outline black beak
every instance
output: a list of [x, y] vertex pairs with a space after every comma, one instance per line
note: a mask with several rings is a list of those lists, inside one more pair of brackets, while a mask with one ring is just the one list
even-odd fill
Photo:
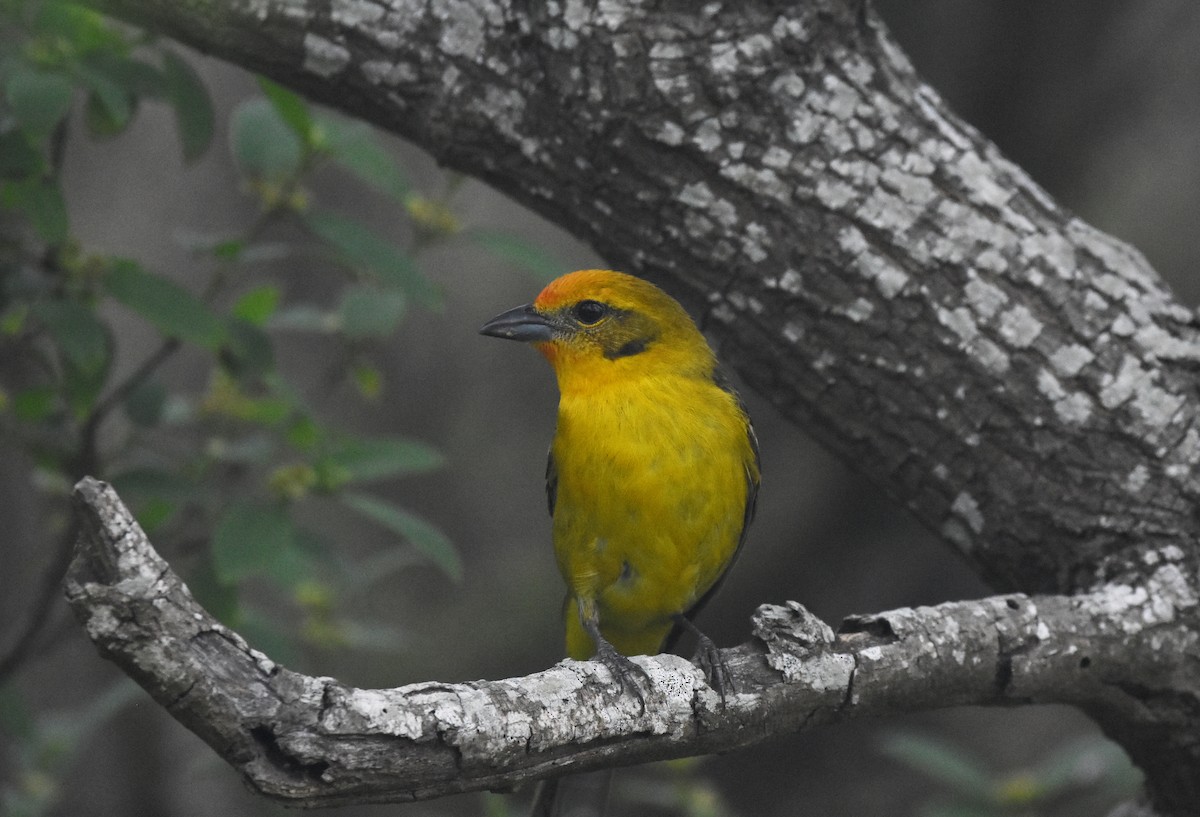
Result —
[[554, 330], [546, 317], [535, 310], [531, 303], [507, 311], [491, 319], [481, 327], [480, 334], [526, 342], [547, 342], [554, 338]]

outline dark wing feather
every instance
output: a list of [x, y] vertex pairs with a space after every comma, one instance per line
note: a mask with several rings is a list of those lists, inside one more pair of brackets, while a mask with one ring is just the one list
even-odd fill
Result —
[[549, 514], [552, 518], [555, 510], [558, 478], [556, 465], [553, 454], [552, 448], [548, 453], [545, 479], [546, 481], [546, 490]]

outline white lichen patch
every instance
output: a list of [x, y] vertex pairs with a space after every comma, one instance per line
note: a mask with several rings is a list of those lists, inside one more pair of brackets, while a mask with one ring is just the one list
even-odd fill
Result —
[[738, 66], [738, 55], [736, 45], [729, 42], [715, 42], [710, 49], [709, 64], [710, 69], [716, 76], [729, 75], [735, 72]]
[[747, 225], [745, 233], [742, 237], [742, 251], [752, 261], [756, 263], [763, 261], [768, 257], [767, 247], [770, 242], [766, 230], [761, 224], [753, 223]]
[[804, 81], [793, 71], [788, 71], [781, 74], [773, 80], [770, 86], [770, 90], [772, 94], [778, 96], [785, 95], [794, 98], [798, 98], [803, 95], [806, 87]]
[[817, 184], [816, 193], [818, 200], [827, 207], [835, 210], [843, 208], [846, 204], [854, 200], [856, 195], [854, 188], [838, 180], [823, 178]]
[[858, 298], [842, 310], [842, 314], [855, 323], [860, 323], [868, 319], [873, 314], [874, 306], [871, 302], [863, 298]]
[[958, 161], [947, 166], [947, 170], [950, 174], [958, 177], [968, 189], [968, 194], [973, 201], [999, 209], [1005, 208], [1015, 191], [1009, 187], [999, 183], [993, 174], [995, 167], [972, 151], [962, 153]]
[[963, 519], [973, 533], [978, 534], [982, 532], [984, 525], [984, 519], [977, 502], [970, 493], [963, 491], [958, 494], [951, 506], [951, 511]]
[[844, 121], [852, 118], [855, 114], [857, 107], [861, 101], [861, 97], [855, 88], [834, 75], [826, 74], [823, 80], [824, 89], [827, 94], [824, 106], [824, 110], [836, 119]]
[[999, 345], [987, 338], [978, 337], [966, 346], [966, 350], [991, 373], [998, 375], [1006, 373], [1010, 366], [1010, 357]]
[[965, 294], [969, 305], [977, 314], [984, 318], [992, 318], [998, 310], [1008, 302], [1008, 295], [998, 287], [980, 278], [971, 271], [971, 277], [965, 287]]
[[657, 140], [671, 146], [679, 146], [683, 141], [685, 134], [684, 130], [676, 123], [671, 121], [664, 121], [659, 127], [655, 135]]
[[693, 136], [692, 142], [705, 153], [712, 153], [722, 144], [721, 127], [719, 121], [715, 118], [708, 118], [699, 123]]
[[1028, 348], [1043, 330], [1043, 325], [1025, 305], [1017, 305], [1003, 313], [1000, 317], [998, 329], [1002, 337], [1012, 346], [1016, 348]]
[[1177, 360], [1200, 360], [1200, 345], [1193, 340], [1178, 337], [1166, 331], [1156, 324], [1150, 323], [1136, 330], [1133, 336], [1134, 341], [1144, 350], [1150, 359]]
[[700, 209], [708, 209], [716, 198], [711, 189], [705, 182], [701, 181], [684, 185], [678, 195], [679, 202], [689, 206]]
[[403, 84], [413, 82], [417, 77], [416, 70], [409, 63], [397, 63], [381, 60], [369, 60], [361, 63], [360, 69], [369, 82], [375, 85], [393, 87]]
[[[1148, 468], [1143, 464], [1139, 464], [1127, 474], [1125, 481], [1125, 487], [1129, 492], [1134, 493], [1140, 492], [1143, 487], [1147, 484], [1150, 474]], [[1156, 562], [1159, 556], [1154, 552], [1146, 552], [1147, 557], [1152, 553]], [[1154, 562], [1148, 562], [1149, 565]]]
[[476, 59], [482, 56], [483, 45], [485, 40], [485, 19], [478, 5], [470, 0], [445, 0], [441, 3], [433, 4], [432, 11], [442, 22], [442, 28], [439, 44], [442, 51], [448, 55]]
[[771, 146], [765, 152], [762, 158], [762, 163], [766, 166], [778, 170], [784, 169], [790, 164], [793, 157], [793, 153], [778, 146]]
[[949, 309], [939, 306], [935, 312], [939, 323], [948, 328], [964, 343], [973, 340], [978, 334], [978, 326], [968, 310], [964, 307]]
[[857, 255], [867, 250], [868, 246], [867, 242], [863, 234], [857, 227], [851, 226], [847, 226], [840, 229], [837, 238], [838, 243], [842, 250], [852, 255]]
[[1081, 392], [1068, 392], [1050, 370], [1043, 368], [1037, 374], [1037, 383], [1039, 391], [1051, 402], [1058, 417], [1065, 423], [1076, 425], [1084, 423], [1090, 418], [1093, 407], [1092, 398]]
[[1059, 233], [1036, 233], [1022, 238], [1020, 244], [1021, 256], [1029, 260], [1045, 259], [1049, 268], [1065, 279], [1069, 280], [1077, 276], [1075, 248]]
[[589, 5], [583, 0], [566, 0], [565, 6], [563, 10], [562, 21], [570, 30], [577, 32], [588, 21], [590, 14]]
[[720, 174], [726, 178], [757, 194], [776, 199], [786, 203], [790, 202], [791, 196], [791, 188], [781, 180], [779, 176], [772, 170], [768, 168], [756, 168], [744, 163], [737, 162], [728, 164], [720, 169]]
[[367, 29], [380, 23], [385, 16], [385, 6], [376, 0], [332, 0], [330, 4], [330, 19], [339, 26], [346, 27]]
[[789, 267], [778, 279], [778, 287], [785, 292], [791, 295], [796, 296], [800, 295], [803, 290], [803, 282], [802, 277], [799, 272]]
[[1132, 405], [1149, 425], [1156, 428], [1163, 428], [1171, 422], [1185, 403], [1185, 399], [1182, 395], [1174, 394], [1156, 386], [1152, 386], [1135, 394]]
[[880, 176], [880, 182], [897, 193], [899, 197], [911, 205], [923, 210], [928, 205], [934, 201], [939, 194], [929, 178], [922, 175], [918, 175], [905, 172], [899, 167], [893, 165], [886, 168]]
[[1066, 377], [1072, 377], [1078, 374], [1081, 369], [1096, 357], [1090, 349], [1081, 345], [1072, 343], [1059, 347], [1050, 355], [1049, 360], [1059, 375]]
[[331, 77], [339, 73], [350, 63], [351, 57], [350, 51], [345, 47], [333, 41], [310, 32], [305, 34], [304, 41], [304, 59], [303, 66], [305, 70], [325, 78]]
[[1140, 363], [1137, 359], [1130, 355], [1126, 355], [1116, 375], [1105, 374], [1101, 381], [1101, 388], [1099, 396], [1102, 406], [1107, 409], [1112, 409], [1130, 399], [1136, 390], [1153, 387], [1152, 376]]

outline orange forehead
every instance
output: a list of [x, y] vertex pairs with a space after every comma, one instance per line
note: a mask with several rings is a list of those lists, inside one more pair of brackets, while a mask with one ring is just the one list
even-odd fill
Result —
[[622, 281], [632, 277], [621, 273], [605, 270], [579, 270], [559, 277], [547, 285], [535, 299], [534, 304], [538, 309], [549, 310], [566, 303], [570, 303], [588, 298], [601, 299], [604, 293]]

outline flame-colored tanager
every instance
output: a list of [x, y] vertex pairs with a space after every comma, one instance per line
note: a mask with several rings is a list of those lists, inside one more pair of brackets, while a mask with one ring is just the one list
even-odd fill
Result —
[[682, 306], [659, 288], [631, 275], [605, 270], [584, 270], [566, 274], [547, 285], [533, 303], [504, 312], [482, 326], [482, 334], [532, 343], [553, 366], [560, 392], [557, 426], [549, 457], [547, 485], [557, 563], [569, 591], [564, 609], [567, 654], [574, 659], [600, 658], [627, 687], [633, 665], [622, 656], [656, 653], [668, 648], [684, 628], [696, 632], [710, 679], [723, 693], [724, 671], [715, 648], [689, 621], [712, 594], [739, 552], [753, 514], [760, 475], [756, 439], [747, 415], [736, 394], [722, 381], [712, 349]]

